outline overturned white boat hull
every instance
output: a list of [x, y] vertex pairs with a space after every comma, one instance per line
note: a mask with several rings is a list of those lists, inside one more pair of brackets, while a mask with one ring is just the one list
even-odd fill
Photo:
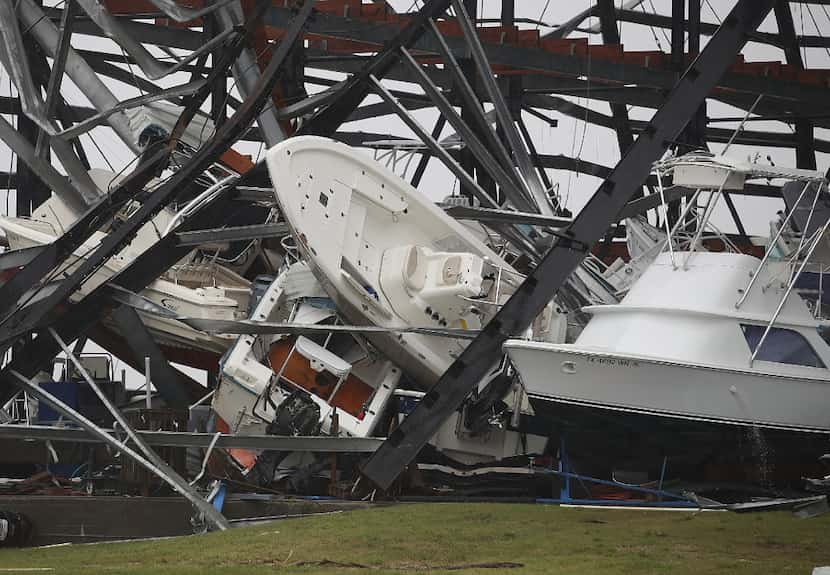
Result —
[[[470, 232], [399, 177], [345, 145], [324, 138], [296, 136], [268, 150], [267, 161], [278, 202], [304, 257], [341, 314], [354, 324], [390, 327], [416, 327], [476, 329], [495, 311], [494, 305], [476, 299], [481, 288], [482, 268], [497, 269], [501, 287], [494, 290], [504, 298], [520, 280], [514, 271]], [[465, 341], [424, 335], [390, 333], [369, 335], [370, 341], [422, 387], [431, 386], [465, 347]]]

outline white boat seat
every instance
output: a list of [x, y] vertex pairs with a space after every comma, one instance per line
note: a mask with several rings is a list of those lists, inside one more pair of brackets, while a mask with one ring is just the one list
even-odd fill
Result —
[[351, 365], [339, 357], [313, 341], [303, 336], [299, 336], [296, 341], [295, 347], [295, 351], [304, 357], [309, 360], [312, 369], [318, 372], [325, 370], [340, 378], [347, 376], [351, 370]]
[[413, 325], [423, 325], [425, 316], [431, 321], [447, 326], [465, 325], [476, 317], [468, 318], [470, 303], [463, 298], [474, 298], [479, 296], [482, 286], [485, 261], [479, 256], [469, 253], [437, 252], [425, 246], [406, 245], [384, 250], [381, 266], [381, 286], [395, 312]]
[[411, 290], [415, 292], [421, 291], [425, 285], [427, 273], [427, 265], [420, 249], [416, 246], [408, 246], [408, 253], [406, 257], [406, 264], [404, 273], [404, 277], [407, 287]]

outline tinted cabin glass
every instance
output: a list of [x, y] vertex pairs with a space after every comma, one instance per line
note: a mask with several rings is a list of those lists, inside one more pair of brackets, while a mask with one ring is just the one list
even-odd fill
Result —
[[[757, 360], [813, 367], [826, 367], [817, 355], [806, 339], [800, 334], [792, 330], [772, 327], [756, 357]], [[765, 326], [749, 325], [742, 325], [745, 338], [751, 351], [755, 350], [765, 330]]]

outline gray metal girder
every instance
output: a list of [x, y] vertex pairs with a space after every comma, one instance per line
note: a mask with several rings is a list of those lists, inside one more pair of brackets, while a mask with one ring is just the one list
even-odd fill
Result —
[[[384, 439], [371, 437], [284, 436], [262, 435], [221, 434], [215, 444], [215, 448], [314, 452], [325, 453], [339, 452], [346, 453], [372, 453], [383, 443]], [[102, 439], [91, 435], [82, 429], [46, 426], [29, 426], [10, 424], [0, 424], [0, 437], [57, 442], [103, 442]], [[202, 433], [136, 430], [137, 435], [151, 446], [208, 448], [215, 437], [213, 433]], [[111, 435], [114, 431], [106, 430]]]

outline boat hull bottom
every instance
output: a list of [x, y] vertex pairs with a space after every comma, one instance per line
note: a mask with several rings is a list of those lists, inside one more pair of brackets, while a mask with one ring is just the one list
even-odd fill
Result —
[[521, 430], [550, 437], [548, 451], [556, 456], [563, 446], [576, 473], [607, 479], [625, 471], [646, 473], [650, 480], [659, 479], [665, 463], [665, 477], [694, 482], [744, 484], [770, 488], [804, 488], [803, 478], [821, 476], [827, 474], [817, 459], [830, 451], [830, 434], [759, 428], [630, 412], [562, 402], [551, 398], [531, 395], [530, 400], [536, 416], [522, 418]]

